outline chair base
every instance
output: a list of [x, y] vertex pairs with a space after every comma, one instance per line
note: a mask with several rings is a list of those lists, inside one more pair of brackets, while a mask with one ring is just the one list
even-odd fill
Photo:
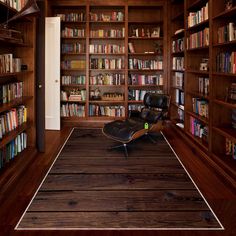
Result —
[[123, 147], [125, 152], [125, 158], [127, 158], [128, 157], [127, 144], [125, 143], [122, 144], [110, 147], [109, 150], [117, 149], [118, 148]]

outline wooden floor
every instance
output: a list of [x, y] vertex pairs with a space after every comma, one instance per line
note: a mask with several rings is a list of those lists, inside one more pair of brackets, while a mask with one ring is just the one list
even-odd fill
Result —
[[[169, 141], [186, 167], [213, 209], [225, 227], [224, 231], [162, 231], [135, 231], [131, 230], [127, 231], [60, 231], [13, 231], [14, 228], [55, 157], [60, 147], [69, 133], [69, 128], [65, 128], [62, 132], [47, 132], [47, 150], [45, 154], [38, 154], [32, 157], [29, 153], [21, 158], [26, 159], [23, 164], [19, 157], [7, 170], [2, 173], [0, 183], [1, 190], [0, 195], [1, 206], [0, 213], [0, 235], [88, 235], [192, 235], [235, 235], [236, 231], [235, 221], [236, 217], [236, 202], [235, 189], [227, 187], [217, 174], [206, 165], [201, 157], [182, 140], [171, 130], [167, 130], [165, 133]], [[108, 165], [106, 170], [107, 174], [112, 173], [116, 173], [114, 178], [108, 178], [102, 173], [100, 168], [91, 161], [88, 165], [84, 163], [83, 157], [80, 164], [81, 169], [78, 180], [73, 178], [79, 170], [73, 165], [67, 166], [68, 170], [63, 173], [66, 175], [73, 173], [67, 180], [72, 184], [75, 189], [85, 189], [89, 187], [91, 189], [90, 194], [85, 192], [79, 197], [82, 202], [81, 206], [86, 205], [94, 209], [92, 200], [95, 192], [100, 190], [103, 194], [107, 191], [104, 185], [113, 188], [113, 194], [110, 198], [117, 202], [116, 209], [112, 209], [112, 202], [98, 206], [98, 210], [111, 207], [110, 210], [120, 210], [128, 206], [122, 200], [116, 197], [116, 190], [122, 191], [124, 198], [128, 189], [122, 189], [122, 187], [135, 180], [142, 174], [142, 178], [132, 184], [133, 188], [132, 195], [130, 201], [130, 210], [141, 209], [148, 206], [151, 213], [157, 205], [161, 206], [160, 202], [153, 202], [153, 192], [143, 191], [143, 195], [138, 195], [135, 189], [144, 190], [147, 183], [149, 187], [154, 188], [159, 187], [164, 190], [169, 187], [171, 177], [166, 173], [167, 175], [161, 176], [163, 182], [159, 182], [160, 178], [158, 175], [161, 167], [157, 167], [151, 162], [144, 168], [144, 172], [140, 173], [141, 168], [138, 163], [136, 167], [128, 164], [123, 171], [118, 170], [122, 162], [119, 155], [114, 157], [117, 161], [117, 165]], [[54, 172], [43, 186], [44, 190], [40, 194], [44, 194], [48, 189], [55, 188], [55, 185], [49, 184], [56, 179], [60, 184], [55, 190], [59, 191], [62, 188], [66, 188], [69, 183], [63, 183], [58, 174], [62, 165], [66, 165], [62, 158], [62, 163], [55, 165]], [[184, 182], [183, 173], [180, 168], [175, 170], [179, 177], [175, 179], [176, 184], [181, 188]], [[188, 195], [192, 190], [192, 186], [185, 184], [184, 189], [186, 195], [185, 200], [189, 199]], [[170, 220], [172, 217], [176, 219], [176, 215], [170, 215], [167, 219], [162, 214], [159, 217], [165, 225], [166, 219]], [[127, 216], [123, 214], [118, 215], [110, 215], [115, 219], [123, 218]], [[195, 203], [194, 207], [202, 210], [204, 206], [200, 203]], [[188, 201], [182, 202], [182, 206], [187, 210], [189, 206]], [[143, 197], [150, 200], [147, 205], [142, 202]], [[100, 195], [96, 200], [102, 202], [104, 195]], [[146, 217], [147, 222], [153, 221], [154, 217]], [[60, 198], [55, 199], [53, 195], [48, 199], [55, 200], [60, 202]], [[100, 186], [94, 185], [94, 181], [102, 182]], [[71, 206], [76, 209], [75, 201], [71, 201]], [[168, 169], [175, 168], [169, 161]], [[133, 197], [139, 204], [134, 205], [132, 202]], [[126, 175], [126, 170], [131, 170], [130, 176]], [[111, 218], [105, 219], [105, 221], [110, 223]], [[162, 198], [162, 192], [158, 192], [161, 200]], [[87, 172], [92, 172], [94, 175], [87, 175]], [[130, 160], [134, 152], [130, 152]], [[171, 193], [165, 197], [172, 197]], [[67, 156], [67, 150], [63, 155]], [[176, 204], [172, 201], [172, 207]], [[140, 165], [145, 165], [143, 161]], [[152, 171], [150, 175], [149, 167]], [[90, 218], [94, 217], [91, 213]], [[192, 217], [185, 215], [190, 219]], [[140, 160], [143, 160], [140, 155]], [[56, 209], [49, 209], [53, 211]]]

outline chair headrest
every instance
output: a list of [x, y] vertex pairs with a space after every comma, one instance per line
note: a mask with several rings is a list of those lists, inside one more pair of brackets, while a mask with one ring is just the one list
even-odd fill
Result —
[[148, 93], [146, 93], [144, 97], [144, 105], [148, 107], [153, 107], [163, 109], [167, 109], [169, 105], [169, 96], [164, 94]]

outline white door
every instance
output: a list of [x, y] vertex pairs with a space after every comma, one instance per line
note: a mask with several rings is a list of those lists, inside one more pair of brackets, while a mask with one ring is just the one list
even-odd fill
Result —
[[60, 130], [60, 17], [46, 17], [45, 26], [45, 128], [51, 130]]

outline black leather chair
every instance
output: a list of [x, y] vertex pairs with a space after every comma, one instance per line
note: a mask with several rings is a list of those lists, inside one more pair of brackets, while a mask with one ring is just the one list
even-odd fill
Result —
[[123, 146], [125, 151], [125, 156], [128, 157], [127, 144], [132, 141], [144, 135], [148, 135], [152, 141], [154, 141], [149, 134], [151, 132], [163, 129], [164, 120], [166, 119], [168, 113], [170, 101], [170, 96], [163, 94], [150, 93], [146, 93], [144, 97], [144, 106], [140, 112], [136, 111], [132, 111], [128, 119], [124, 120], [119, 120], [113, 121], [104, 125], [103, 130], [104, 135], [108, 137], [121, 143], [122, 144], [109, 148], [111, 149], [118, 148]]

